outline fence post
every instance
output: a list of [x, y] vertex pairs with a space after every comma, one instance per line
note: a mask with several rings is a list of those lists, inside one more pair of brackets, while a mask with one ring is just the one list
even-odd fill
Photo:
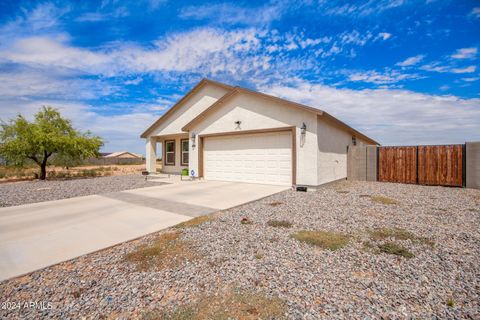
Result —
[[480, 189], [480, 141], [475, 142], [466, 142], [465, 145], [465, 169], [464, 167], [466, 182], [466, 187], [471, 188]]
[[369, 181], [377, 181], [378, 161], [378, 151], [377, 146], [369, 145], [371, 146], [366, 146], [366, 180]]

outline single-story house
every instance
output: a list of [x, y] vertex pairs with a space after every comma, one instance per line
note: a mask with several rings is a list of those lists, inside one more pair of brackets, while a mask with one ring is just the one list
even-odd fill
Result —
[[333, 181], [347, 178], [347, 147], [353, 145], [377, 145], [377, 142], [323, 111], [315, 108], [262, 93], [209, 80], [204, 78], [198, 84], [146, 130], [141, 137], [146, 139], [146, 166], [148, 172], [156, 172], [157, 143], [162, 143], [163, 161], [162, 172], [173, 174], [181, 172], [183, 168], [188, 168], [190, 175], [208, 180], [234, 181], [252, 183], [283, 185], [317, 186]]
[[102, 153], [100, 154], [102, 158], [111, 158], [134, 159], [139, 158], [140, 160], [143, 156], [142, 155], [126, 151], [118, 151], [120, 152], [106, 153]]

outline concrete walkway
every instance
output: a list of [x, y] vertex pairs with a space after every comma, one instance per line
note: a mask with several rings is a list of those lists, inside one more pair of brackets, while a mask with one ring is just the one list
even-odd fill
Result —
[[0, 208], [0, 280], [11, 278], [123, 242], [172, 226], [197, 216], [211, 213], [253, 201], [287, 189], [286, 187], [266, 185], [213, 181], [190, 181], [101, 195], [96, 195], [3, 208]]

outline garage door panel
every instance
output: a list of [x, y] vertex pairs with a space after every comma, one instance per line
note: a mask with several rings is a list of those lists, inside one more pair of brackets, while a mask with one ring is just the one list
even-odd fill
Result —
[[205, 138], [204, 143], [204, 175], [206, 179], [272, 184], [289, 185], [292, 183], [292, 150], [291, 133], [287, 132], [279, 132], [275, 133], [231, 136]]

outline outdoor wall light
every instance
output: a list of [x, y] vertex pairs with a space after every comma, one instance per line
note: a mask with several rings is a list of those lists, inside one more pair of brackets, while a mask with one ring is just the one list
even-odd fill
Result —
[[192, 144], [192, 148], [195, 148], [196, 134], [192, 132], [191, 137]]
[[304, 135], [306, 134], [306, 131], [307, 127], [305, 123], [303, 123], [301, 129], [301, 134]]
[[241, 122], [242, 121], [235, 121], [236, 127], [236, 128], [240, 128]]

